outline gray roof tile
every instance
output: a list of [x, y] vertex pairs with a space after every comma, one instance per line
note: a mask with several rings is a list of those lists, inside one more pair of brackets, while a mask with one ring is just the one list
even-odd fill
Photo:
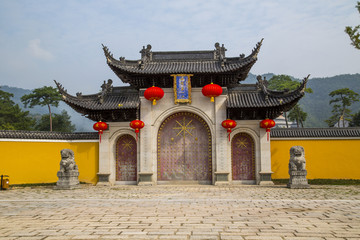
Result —
[[96, 132], [88, 132], [70, 133], [56, 132], [34, 131], [11, 130], [0, 130], [0, 138], [7, 139], [42, 139], [63, 140], [95, 140], [99, 138], [98, 133]]
[[320, 138], [353, 137], [360, 137], [360, 128], [273, 128], [271, 131], [271, 137], [274, 138]]

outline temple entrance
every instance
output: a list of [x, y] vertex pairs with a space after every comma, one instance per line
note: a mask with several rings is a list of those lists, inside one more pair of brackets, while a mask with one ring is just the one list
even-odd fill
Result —
[[251, 136], [245, 133], [238, 133], [233, 137], [231, 145], [232, 155], [232, 180], [255, 180], [255, 146], [254, 141]]
[[158, 181], [196, 181], [200, 183], [211, 183], [212, 175], [212, 158], [211, 135], [210, 130], [206, 122], [201, 118], [193, 113], [183, 112], [179, 112], [168, 117], [161, 125], [158, 134], [158, 144], [157, 148], [158, 152], [158, 163], [157, 167]]
[[117, 141], [116, 146], [116, 181], [137, 181], [137, 145], [135, 139], [131, 135], [125, 134], [120, 137]]

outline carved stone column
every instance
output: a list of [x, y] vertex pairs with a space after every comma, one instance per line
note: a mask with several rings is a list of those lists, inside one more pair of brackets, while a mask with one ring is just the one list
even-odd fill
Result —
[[98, 177], [98, 181], [97, 185], [110, 185], [109, 179], [110, 173], [110, 152], [109, 139], [110, 135], [108, 130], [107, 130], [103, 132], [102, 136], [101, 143], [99, 141], [99, 172], [97, 173]]
[[231, 158], [229, 159], [228, 149], [228, 144], [229, 144], [227, 136], [227, 131], [221, 125], [222, 121], [226, 120], [226, 109], [227, 89], [223, 87], [223, 94], [215, 98], [214, 108], [215, 108], [215, 140], [215, 161], [216, 165], [215, 178], [214, 184], [217, 185], [229, 184], [229, 177], [231, 166]]

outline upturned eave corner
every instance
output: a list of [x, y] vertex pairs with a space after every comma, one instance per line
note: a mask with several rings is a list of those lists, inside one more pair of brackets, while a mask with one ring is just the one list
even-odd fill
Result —
[[256, 45], [256, 47], [252, 50], [251, 57], [255, 59], [257, 59], [257, 55], [259, 54], [264, 38], [262, 38]]
[[285, 90], [280, 91], [276, 90], [270, 90], [268, 87], [268, 82], [265, 78], [263, 79], [261, 75], [258, 75], [257, 78], [257, 84], [265, 96], [270, 96], [277, 97], [293, 95], [299, 93], [303, 95], [306, 89], [306, 87], [310, 74], [307, 75], [302, 81], [300, 85], [294, 90], [291, 91]]

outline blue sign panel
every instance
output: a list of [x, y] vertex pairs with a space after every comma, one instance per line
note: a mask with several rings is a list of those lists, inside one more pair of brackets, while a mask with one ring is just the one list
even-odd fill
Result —
[[179, 103], [191, 103], [191, 82], [190, 77], [193, 75], [189, 74], [180, 74], [176, 75], [170, 75], [174, 77], [174, 86], [175, 104]]

